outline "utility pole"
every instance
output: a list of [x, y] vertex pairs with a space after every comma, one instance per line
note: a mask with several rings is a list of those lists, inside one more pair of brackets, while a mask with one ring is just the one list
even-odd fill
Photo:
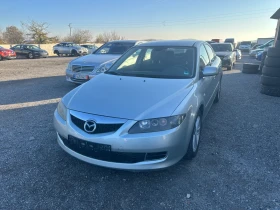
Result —
[[70, 37], [71, 35], [71, 31], [72, 29], [71, 24], [73, 23], [69, 23], [69, 26], [68, 24], [70, 31]]

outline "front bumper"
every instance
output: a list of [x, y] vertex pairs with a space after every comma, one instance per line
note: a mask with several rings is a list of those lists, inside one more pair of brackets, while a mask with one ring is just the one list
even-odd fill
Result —
[[16, 55], [9, 55], [3, 58], [9, 60], [16, 59]]
[[[132, 134], [128, 134], [128, 131], [135, 122], [132, 120], [128, 120], [115, 132], [100, 134], [89, 134], [78, 128], [70, 119], [70, 112], [68, 109], [67, 121], [64, 121], [59, 115], [56, 110], [54, 114], [54, 125], [57, 132], [57, 139], [58, 143], [62, 148], [64, 150], [71, 155], [83, 161], [100, 166], [111, 168], [129, 170], [152, 170], [164, 168], [171, 166], [178, 162], [185, 154], [189, 143], [187, 140], [188, 127], [186, 118], [181, 125], [176, 128], [170, 130], [152, 133]], [[106, 161], [96, 158], [89, 157], [71, 149], [65, 144], [65, 139], [68, 139], [68, 136], [72, 136], [85, 141], [90, 144], [94, 143], [107, 145], [111, 145], [111, 152], [115, 154], [141, 154], [146, 153], [145, 159], [141, 161], [130, 163]], [[160, 154], [164, 153], [167, 154], [159, 159], [147, 160], [146, 156], [150, 154]], [[190, 135], [193, 132], [189, 131]]]

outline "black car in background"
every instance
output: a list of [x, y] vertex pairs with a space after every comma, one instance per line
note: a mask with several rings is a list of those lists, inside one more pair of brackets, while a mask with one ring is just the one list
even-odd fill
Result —
[[222, 66], [227, 68], [227, 70], [231, 70], [233, 67], [236, 61], [236, 53], [232, 44], [230, 43], [212, 43], [211, 45], [214, 50], [216, 54], [222, 61]]
[[26, 57], [30, 59], [35, 58], [47, 58], [48, 56], [48, 52], [46, 50], [42, 50], [42, 49], [35, 45], [27, 44], [19, 44], [21, 45], [16, 45], [10, 48], [11, 50], [15, 51], [18, 57]]

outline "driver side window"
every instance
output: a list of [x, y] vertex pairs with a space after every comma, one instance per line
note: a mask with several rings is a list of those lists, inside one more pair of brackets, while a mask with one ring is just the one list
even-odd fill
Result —
[[204, 46], [202, 45], [201, 44], [200, 51], [200, 59], [199, 63], [200, 61], [199, 65], [201, 71], [202, 70], [206, 67], [205, 66], [209, 65], [210, 61], [206, 50]]

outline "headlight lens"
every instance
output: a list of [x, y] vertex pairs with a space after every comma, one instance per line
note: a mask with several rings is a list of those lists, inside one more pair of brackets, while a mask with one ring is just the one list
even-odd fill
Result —
[[184, 114], [180, 115], [178, 115], [169, 117], [159, 118], [143, 120], [136, 122], [131, 128], [128, 132], [128, 133], [132, 134], [141, 133], [145, 133], [162, 131], [167, 130], [174, 128], [178, 126], [182, 123], [185, 118], [186, 115]]
[[66, 107], [61, 100], [58, 104], [57, 109], [58, 114], [59, 114], [64, 121], [66, 121], [67, 112], [67, 108]]
[[94, 73], [99, 74], [104, 72], [108, 70], [113, 64], [116, 60], [116, 59], [112, 60], [111, 60], [104, 63], [97, 67], [95, 71], [94, 69]]
[[67, 67], [67, 69], [72, 70], [72, 66], [71, 62], [70, 62]]

